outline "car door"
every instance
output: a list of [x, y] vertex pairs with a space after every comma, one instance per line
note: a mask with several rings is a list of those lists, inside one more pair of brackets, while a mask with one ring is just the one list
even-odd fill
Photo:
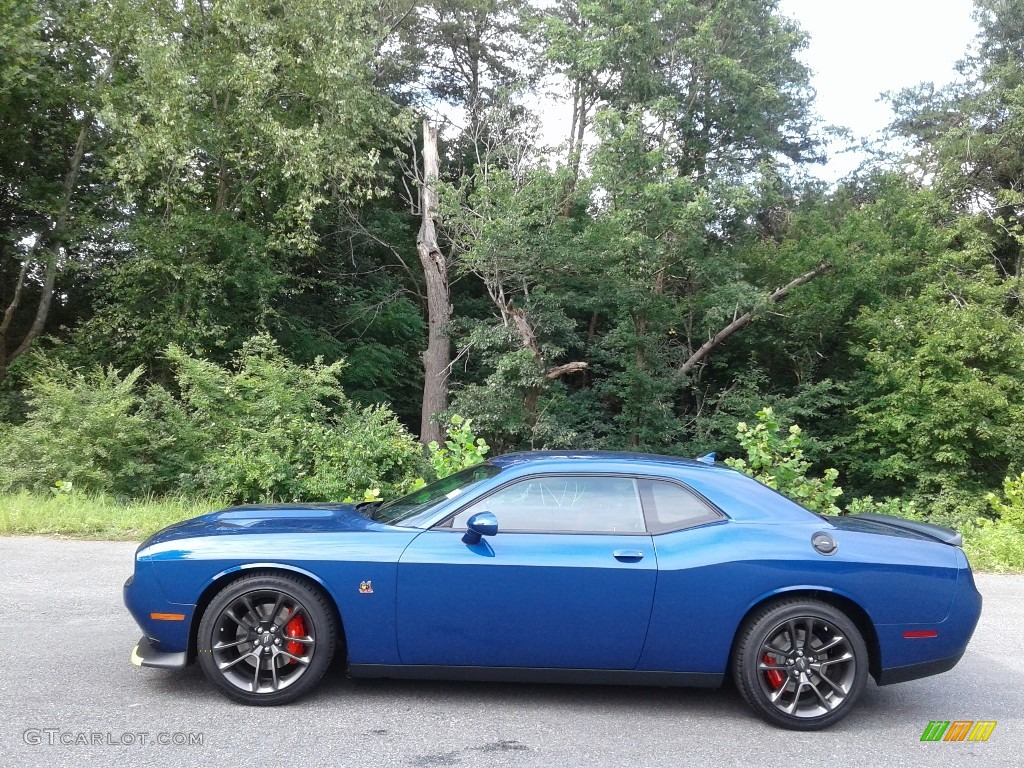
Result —
[[[404, 552], [398, 567], [397, 616], [399, 651], [403, 664], [562, 668], [567, 669], [634, 669], [642, 651], [651, 613], [657, 570], [655, 551], [643, 517], [636, 478], [604, 475], [537, 475], [516, 480], [465, 507], [452, 518], [417, 537]], [[486, 510], [498, 517], [498, 533], [473, 545], [461, 541], [469, 516]]]

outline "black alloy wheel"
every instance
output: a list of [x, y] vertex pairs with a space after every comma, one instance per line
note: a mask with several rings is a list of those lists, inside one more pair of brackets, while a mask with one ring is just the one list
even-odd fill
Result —
[[338, 633], [333, 611], [322, 593], [299, 578], [280, 574], [256, 573], [234, 581], [217, 594], [204, 613], [198, 630], [197, 647], [200, 665], [207, 678], [226, 696], [242, 703], [257, 705], [273, 705], [287, 703], [305, 694], [318, 683], [333, 659]]
[[770, 722], [792, 730], [816, 730], [833, 724], [847, 715], [862, 692], [867, 680], [869, 661], [866, 645], [855, 624], [843, 613], [827, 603], [815, 600], [792, 599], [777, 602], [755, 613], [741, 629], [733, 661], [733, 673], [736, 684], [747, 703], [762, 717]]

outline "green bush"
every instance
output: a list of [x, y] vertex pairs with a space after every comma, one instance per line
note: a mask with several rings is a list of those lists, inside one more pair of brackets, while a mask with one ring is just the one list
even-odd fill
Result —
[[22, 488], [45, 492], [59, 482], [82, 488], [122, 495], [144, 494], [152, 488], [156, 468], [151, 458], [154, 441], [152, 425], [136, 386], [142, 371], [138, 369], [123, 377], [113, 369], [96, 369], [83, 374], [58, 363], [40, 365], [31, 376], [27, 400], [28, 414], [24, 422], [17, 425], [0, 425], [0, 492]]
[[853, 499], [846, 505], [845, 514], [855, 514], [868, 513], [883, 514], [915, 520], [925, 520], [927, 516], [914, 499], [908, 500], [889, 497], [882, 500], [876, 500], [870, 495]]
[[1001, 521], [1014, 527], [1024, 534], [1024, 473], [1018, 476], [1009, 476], [1004, 479], [1002, 489], [1002, 496], [990, 492], [985, 496], [989, 506]]
[[986, 516], [988, 512], [984, 498], [984, 493], [976, 487], [964, 488], [951, 484], [936, 491], [908, 488], [907, 493], [919, 509], [924, 510], [922, 520], [960, 530], [979, 516]]
[[780, 426], [771, 408], [764, 408], [756, 414], [758, 421], [753, 427], [742, 421], [737, 425], [737, 437], [747, 457], [725, 459], [727, 465], [745, 473], [812, 510], [828, 514], [838, 514], [840, 510], [836, 503], [843, 490], [834, 484], [839, 475], [836, 469], [827, 469], [821, 478], [808, 477], [811, 462], [804, 458], [800, 426], [791, 425], [785, 438], [780, 433]]
[[383, 406], [355, 407], [349, 403], [332, 425], [319, 431], [314, 452], [314, 464], [302, 483], [303, 498], [340, 499], [353, 495], [370, 500], [379, 496], [385, 498], [401, 495], [412, 489], [424, 471], [425, 465], [422, 447], [400, 423], [390, 409]]
[[472, 431], [472, 419], [466, 419], [456, 413], [451, 417], [444, 446], [440, 446], [436, 441], [431, 441], [428, 446], [431, 465], [437, 478], [442, 478], [483, 461], [490, 448], [483, 438], [477, 438]]
[[1015, 572], [1024, 572], [1024, 533], [1017, 527], [1000, 519], [995, 521], [980, 518], [964, 526], [961, 532], [964, 539], [964, 549], [974, 569], [986, 571]]
[[268, 336], [257, 336], [245, 344], [232, 367], [226, 368], [193, 358], [174, 346], [168, 352], [180, 392], [176, 408], [165, 407], [165, 413], [176, 415], [163, 421], [179, 435], [178, 453], [187, 456], [195, 471], [181, 476], [178, 486], [183, 491], [232, 498], [240, 501], [337, 499], [378, 486], [387, 494], [400, 492], [422, 469], [422, 449], [389, 409], [380, 406], [360, 408], [347, 399], [337, 380], [344, 364], [324, 365], [319, 359], [307, 367], [289, 361]]
[[287, 359], [269, 336], [257, 336], [246, 343], [232, 365], [224, 367], [193, 357], [173, 345], [166, 353], [177, 383], [174, 391], [155, 385], [140, 394], [139, 369], [122, 378], [115, 370], [76, 372], [58, 364], [42, 365], [30, 381], [27, 418], [23, 425], [0, 427], [0, 492], [24, 489], [45, 492], [63, 482], [78, 490], [136, 497], [154, 493], [225, 498], [237, 502], [339, 499], [375, 488], [390, 496], [404, 491], [427, 468], [422, 448], [386, 406], [358, 407], [344, 395], [338, 380], [343, 363], [298, 365]]

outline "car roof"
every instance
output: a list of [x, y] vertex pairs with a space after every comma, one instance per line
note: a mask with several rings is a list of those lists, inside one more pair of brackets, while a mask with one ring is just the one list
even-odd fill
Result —
[[658, 465], [672, 467], [681, 467], [705, 469], [714, 469], [713, 465], [692, 459], [675, 456], [623, 451], [579, 450], [543, 450], [511, 453], [488, 458], [488, 463], [503, 468], [535, 464], [540, 465], [585, 462], [622, 462], [632, 465]]

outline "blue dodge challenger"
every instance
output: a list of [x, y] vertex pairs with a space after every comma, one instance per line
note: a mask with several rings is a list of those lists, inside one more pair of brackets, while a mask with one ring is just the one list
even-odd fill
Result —
[[236, 701], [263, 706], [288, 702], [311, 690], [338, 656], [351, 676], [690, 686], [719, 686], [729, 673], [755, 713], [785, 728], [808, 730], [826, 727], [848, 714], [871, 675], [880, 686], [948, 671], [959, 661], [980, 617], [981, 601], [958, 534], [947, 528], [878, 515], [821, 517], [710, 457], [692, 461], [672, 457], [610, 452], [529, 452], [496, 457], [387, 503], [242, 506], [171, 525], [142, 543], [124, 590], [125, 603], [145, 634], [131, 654], [136, 666], [180, 668], [196, 659], [212, 684]]

